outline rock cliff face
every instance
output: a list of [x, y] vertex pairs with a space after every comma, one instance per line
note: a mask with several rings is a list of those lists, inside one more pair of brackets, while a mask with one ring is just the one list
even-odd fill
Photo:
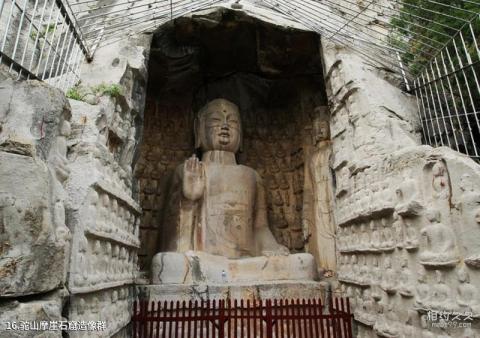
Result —
[[[270, 215], [277, 236], [293, 250], [314, 252], [321, 268], [334, 271], [334, 290], [351, 298], [359, 337], [442, 336], [473, 337], [472, 330], [432, 328], [427, 315], [440, 311], [480, 317], [480, 296], [476, 288], [480, 283], [480, 167], [470, 159], [449, 149], [421, 146], [415, 99], [394, 86], [388, 75], [346, 49], [326, 41], [317, 42], [319, 37], [279, 15], [277, 25], [296, 29], [259, 25], [252, 29], [256, 19], [224, 10], [207, 10], [196, 16], [177, 20], [173, 46], [168, 25], [154, 35], [151, 51], [151, 35], [144, 35], [99, 49], [93, 62], [82, 66], [82, 84], [86, 102], [67, 100], [62, 92], [38, 81], [17, 81], [0, 68], [0, 323], [26, 321], [106, 321], [105, 331], [81, 333], [90, 336], [127, 336], [135, 282], [142, 282], [138, 270], [138, 254], [145, 258], [159, 250], [159, 210], [168, 187], [167, 169], [180, 163], [192, 152], [192, 109], [226, 89], [231, 97], [236, 96], [247, 113], [245, 154], [254, 154], [240, 159], [264, 174], [269, 181]], [[321, 156], [315, 157], [313, 124], [319, 119], [329, 124], [330, 133]], [[248, 33], [243, 38], [256, 42], [254, 50], [236, 40], [237, 51], [226, 49], [235, 29]], [[245, 13], [275, 24], [275, 15], [263, 9], [257, 11], [251, 4], [244, 7]], [[317, 202], [330, 217], [320, 219], [322, 226], [313, 228]], [[211, 43], [228, 26], [231, 30], [224, 36], [220, 48]], [[207, 54], [199, 53], [195, 43], [203, 42]], [[47, 337], [61, 337], [60, 331], [50, 331]], [[308, 80], [297, 80], [305, 72], [310, 76]], [[233, 63], [238, 74], [228, 75]], [[197, 25], [205, 30], [191, 34]], [[315, 182], [323, 184], [321, 189], [313, 188]], [[35, 336], [25, 331], [17, 336]]]
[[359, 337], [440, 336], [447, 333], [453, 337], [473, 337], [471, 329], [442, 329], [430, 319], [440, 312], [461, 314], [458, 324], [471, 313], [476, 317], [480, 300], [473, 286], [480, 284], [478, 268], [478, 244], [474, 244], [480, 234], [478, 226], [479, 201], [480, 167], [473, 160], [448, 148], [434, 148], [419, 145], [417, 110], [413, 98], [387, 82], [382, 74], [352, 53], [338, 46], [325, 42], [323, 52], [326, 69], [326, 81], [330, 105], [333, 152], [332, 168], [336, 178], [334, 210], [337, 234], [337, 274], [339, 282], [338, 292], [348, 295], [354, 305]]
[[[62, 92], [47, 85], [34, 81], [18, 82], [10, 77], [7, 70], [1, 67], [0, 72], [0, 163], [0, 309], [3, 330], [6, 321], [37, 320], [61, 320], [62, 291], [65, 287], [67, 273], [70, 238], [70, 232], [65, 223], [64, 190], [66, 151], [65, 140], [68, 134], [71, 113], [69, 104]], [[58, 332], [52, 333], [52, 337], [62, 335]]]

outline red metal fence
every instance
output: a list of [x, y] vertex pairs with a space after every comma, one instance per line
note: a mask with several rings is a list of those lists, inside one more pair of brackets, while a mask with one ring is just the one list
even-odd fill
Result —
[[201, 301], [150, 303], [146, 301], [135, 302], [132, 320], [133, 338], [282, 338], [352, 338], [352, 316], [348, 299], [336, 298], [329, 302], [327, 314], [323, 310], [321, 300], [312, 299], [306, 300], [264, 300], [260, 301], [240, 300]]

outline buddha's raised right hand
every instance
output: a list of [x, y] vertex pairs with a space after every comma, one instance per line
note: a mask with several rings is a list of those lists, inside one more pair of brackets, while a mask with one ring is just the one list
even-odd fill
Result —
[[202, 197], [204, 191], [205, 183], [205, 175], [204, 166], [194, 154], [190, 158], [185, 161], [183, 168], [183, 193], [184, 197], [188, 199], [193, 201], [198, 199]]

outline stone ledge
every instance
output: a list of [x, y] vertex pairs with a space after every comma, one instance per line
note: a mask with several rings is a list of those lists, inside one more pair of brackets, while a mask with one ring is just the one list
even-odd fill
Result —
[[219, 299], [242, 299], [246, 300], [271, 299], [316, 299], [320, 298], [323, 302], [326, 298], [327, 282], [301, 281], [282, 281], [280, 282], [246, 283], [224, 284], [200, 284], [194, 285], [174, 284], [152, 285], [142, 285], [136, 286], [138, 298], [156, 302], [161, 301], [195, 301]]
[[96, 238], [109, 241], [114, 242], [123, 246], [132, 247], [130, 248], [139, 249], [140, 247], [140, 241], [137, 239], [133, 238], [133, 236], [128, 236], [131, 238], [127, 239], [122, 239], [118, 234], [114, 233], [108, 233], [104, 231], [98, 231], [90, 229], [86, 229], [85, 234], [90, 237]]
[[117, 287], [133, 285], [134, 280], [132, 277], [131, 279], [127, 279], [119, 281], [115, 281], [103, 283], [99, 283], [92, 286], [76, 287], [69, 288], [69, 291], [73, 294], [84, 294], [93, 292], [100, 291]]

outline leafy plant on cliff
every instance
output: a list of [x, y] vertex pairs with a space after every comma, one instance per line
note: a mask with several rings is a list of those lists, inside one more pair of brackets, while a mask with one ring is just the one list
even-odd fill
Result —
[[122, 91], [121, 87], [117, 84], [110, 84], [108, 85], [103, 83], [99, 85], [92, 88], [92, 90], [95, 94], [100, 96], [107, 95], [114, 98], [118, 97], [122, 95]]
[[[390, 38], [390, 43], [406, 52], [401, 59], [410, 69], [414, 76], [436, 55], [438, 49], [444, 47], [458, 30], [462, 29], [465, 45], [472, 56], [476, 54], [474, 35], [480, 45], [480, 3], [476, 0], [403, 0], [398, 13], [390, 20], [393, 27]], [[473, 37], [467, 22], [475, 17], [476, 12], [476, 18], [472, 22]], [[461, 41], [457, 48], [464, 49]], [[451, 53], [453, 57], [455, 52], [452, 47]]]
[[67, 91], [66, 96], [67, 98], [79, 101], [83, 101], [84, 97], [85, 96], [80, 93], [80, 88], [76, 86], [71, 88]]

